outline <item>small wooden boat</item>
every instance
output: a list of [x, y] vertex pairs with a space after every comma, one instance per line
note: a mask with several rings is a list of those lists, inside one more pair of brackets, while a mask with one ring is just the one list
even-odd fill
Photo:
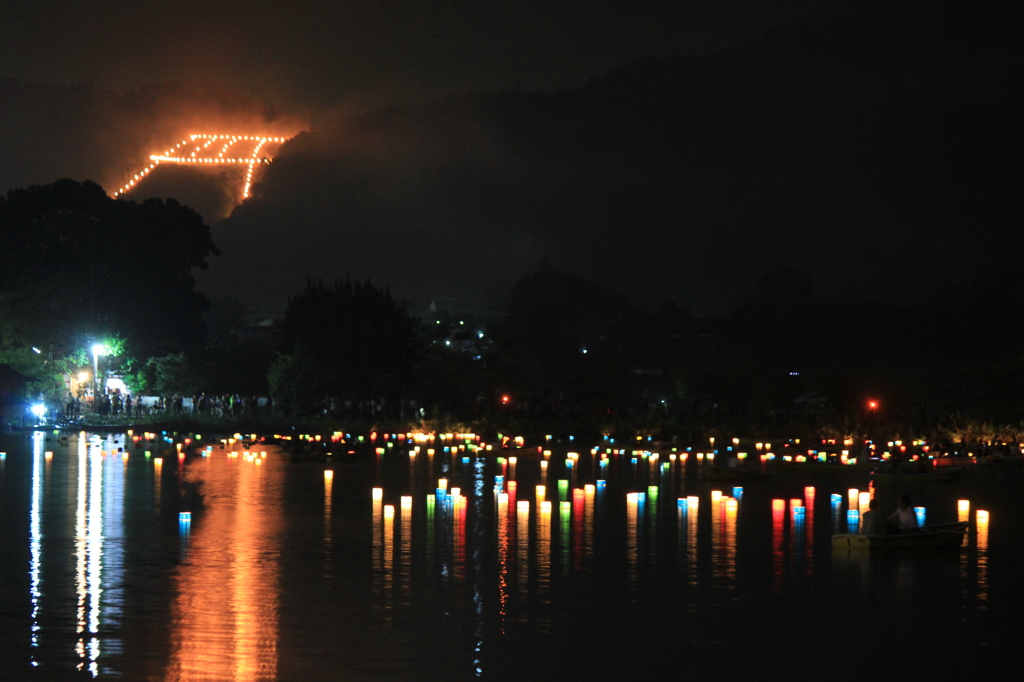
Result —
[[987, 457], [978, 457], [976, 460], [978, 466], [984, 469], [1019, 469], [1024, 468], [1024, 456], [991, 456]]
[[891, 473], [886, 473], [875, 470], [871, 472], [872, 479], [880, 483], [896, 482], [907, 483], [954, 482], [958, 480], [964, 471], [964, 467], [944, 467], [940, 470], [914, 473], [899, 471]]
[[938, 524], [923, 527], [911, 532], [881, 535], [839, 534], [832, 536], [832, 548], [843, 548], [871, 550], [918, 549], [933, 549], [956, 548], [962, 545], [969, 524], [965, 521], [956, 523]]
[[718, 481], [755, 481], [764, 480], [768, 478], [766, 474], [749, 469], [740, 467], [736, 468], [718, 467], [705, 465], [701, 470], [705, 480]]

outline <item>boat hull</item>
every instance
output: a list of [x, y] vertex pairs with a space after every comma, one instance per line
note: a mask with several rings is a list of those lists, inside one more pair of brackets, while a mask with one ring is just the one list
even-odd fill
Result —
[[939, 471], [923, 473], [891, 473], [871, 472], [872, 479], [880, 483], [898, 482], [907, 483], [952, 482], [958, 481], [964, 470], [963, 467], [949, 467]]
[[942, 549], [958, 548], [963, 545], [968, 523], [955, 523], [926, 527], [916, 532], [885, 535], [839, 534], [832, 536], [832, 547], [837, 548], [844, 548], [866, 550]]
[[748, 469], [705, 466], [702, 470], [703, 476], [705, 480], [718, 481], [757, 481], [766, 479], [768, 475]]

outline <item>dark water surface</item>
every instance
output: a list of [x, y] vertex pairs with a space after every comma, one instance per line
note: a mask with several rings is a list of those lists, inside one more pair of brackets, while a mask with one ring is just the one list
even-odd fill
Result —
[[[587, 447], [555, 446], [545, 473], [538, 454], [521, 454], [503, 473], [516, 483], [516, 499], [503, 500], [494, 493], [499, 453], [447, 452], [439, 440], [410, 458], [411, 443], [391, 443], [380, 456], [367, 444], [331, 463], [291, 461], [273, 445], [263, 457], [230, 456], [232, 445], [179, 459], [169, 443], [126, 444], [125, 436], [40, 433], [0, 437], [0, 656], [0, 678], [6, 679], [394, 680], [695, 678], [728, 675], [843, 679], [1006, 676], [1022, 661], [1021, 618], [1024, 613], [1023, 472], [968, 471], [961, 482], [881, 488], [875, 494], [888, 514], [901, 491], [910, 493], [932, 523], [958, 520], [958, 499], [990, 513], [988, 528], [973, 529], [961, 550], [864, 554], [831, 548], [830, 534], [845, 524], [848, 488], [868, 489], [864, 470], [790, 471], [734, 492], [731, 484], [705, 482], [696, 463], [610, 453], [605, 468]], [[805, 499], [808, 510], [799, 523], [789, 511], [773, 517], [772, 499]], [[434, 493], [441, 476], [466, 497], [451, 504]], [[536, 484], [545, 483], [550, 512], [539, 506]], [[844, 496], [837, 514], [829, 500], [832, 493]], [[568, 449], [580, 453], [572, 468], [565, 463]], [[696, 497], [681, 511], [677, 498]]]

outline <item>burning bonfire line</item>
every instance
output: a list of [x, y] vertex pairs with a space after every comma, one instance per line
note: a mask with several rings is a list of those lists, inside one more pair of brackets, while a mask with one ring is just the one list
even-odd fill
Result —
[[[285, 142], [287, 138], [255, 135], [222, 135], [194, 134], [183, 140], [163, 153], [149, 156], [151, 163], [135, 174], [128, 182], [113, 193], [114, 198], [132, 189], [161, 163], [212, 165], [247, 165], [247, 170], [242, 195], [243, 200], [249, 197], [254, 172], [257, 165], [270, 163], [270, 158], [259, 156], [265, 145]], [[247, 147], [250, 152], [240, 154], [236, 151], [234, 156], [228, 156], [232, 148]]]

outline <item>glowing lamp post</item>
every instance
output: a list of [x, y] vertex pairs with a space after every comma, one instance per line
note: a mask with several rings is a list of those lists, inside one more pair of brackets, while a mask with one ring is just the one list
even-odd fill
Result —
[[104, 344], [98, 343], [92, 346], [92, 352], [94, 360], [93, 387], [93, 403], [94, 411], [98, 411], [99, 405], [98, 401], [99, 373], [98, 367], [99, 357], [107, 354], [107, 350]]

